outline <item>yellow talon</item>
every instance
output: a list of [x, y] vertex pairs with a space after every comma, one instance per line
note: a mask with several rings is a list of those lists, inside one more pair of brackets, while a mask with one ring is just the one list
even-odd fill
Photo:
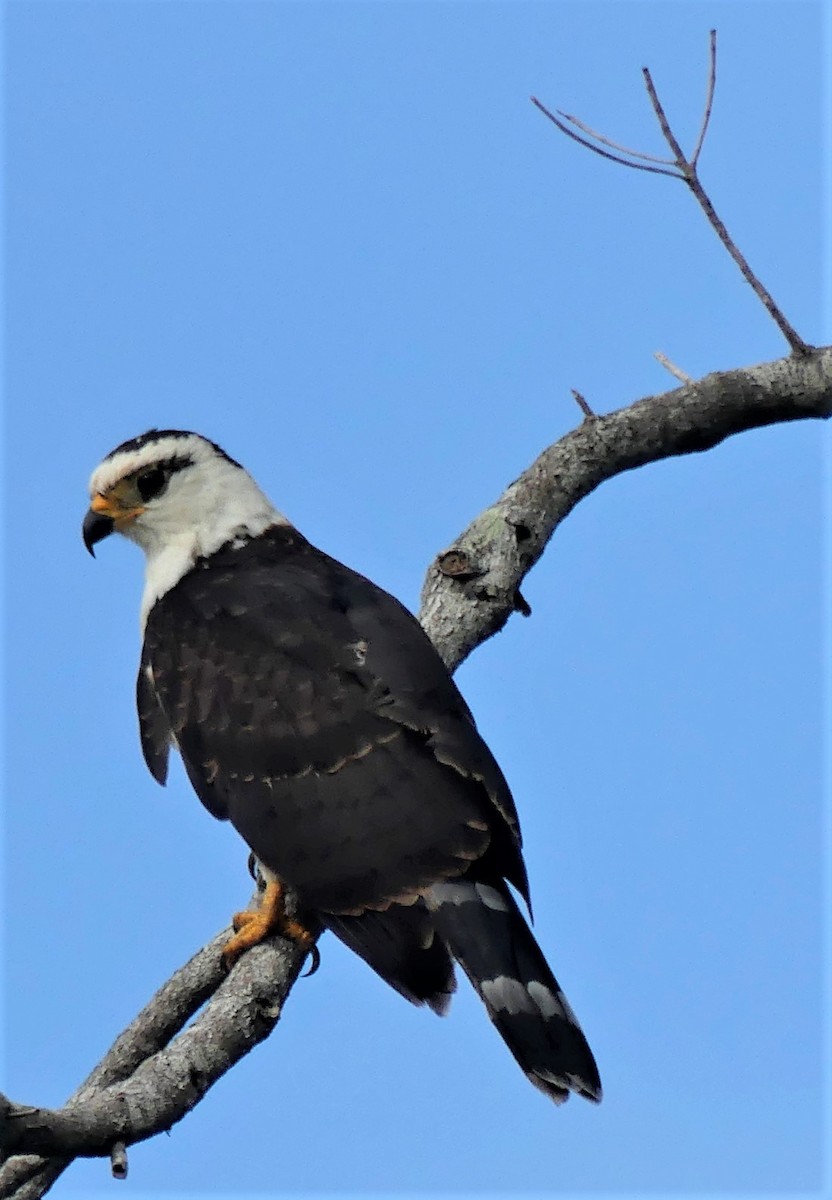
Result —
[[244, 951], [261, 942], [268, 937], [277, 934], [297, 943], [301, 947], [307, 950], [314, 946], [314, 937], [302, 924], [286, 914], [285, 905], [285, 889], [279, 881], [273, 880], [267, 883], [261, 895], [258, 909], [236, 912], [231, 920], [235, 933], [221, 951], [226, 968], [230, 969]]

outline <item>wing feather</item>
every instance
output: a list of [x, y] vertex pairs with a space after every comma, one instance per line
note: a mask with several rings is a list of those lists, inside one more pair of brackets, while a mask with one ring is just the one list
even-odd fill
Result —
[[[411, 898], [435, 881], [460, 875], [472, 861], [485, 856], [527, 895], [516, 814], [508, 787], [438, 654], [414, 618], [387, 593], [309, 545], [295, 530], [277, 529], [268, 535], [204, 561], [154, 606], [148, 617], [143, 660], [152, 672], [152, 693], [180, 749], [195, 790], [212, 813], [230, 819], [259, 859], [296, 888], [306, 903], [323, 912], [354, 914]], [[148, 764], [159, 763], [159, 716], [144, 698], [154, 729], [143, 741]]]
[[166, 783], [171, 732], [170, 725], [156, 692], [147, 644], [144, 645], [137, 681], [136, 697], [142, 750], [148, 768], [155, 779], [162, 785]]

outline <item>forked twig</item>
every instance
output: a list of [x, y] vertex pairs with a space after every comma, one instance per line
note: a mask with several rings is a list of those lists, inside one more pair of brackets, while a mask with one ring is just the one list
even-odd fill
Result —
[[673, 133], [655, 88], [649, 68], [643, 67], [642, 73], [651, 103], [663, 134], [674, 155], [674, 164], [679, 170], [681, 177], [685, 178], [693, 165], [687, 160], [680, 144]]
[[[614, 141], [594, 130], [572, 114], [568, 114], [562, 110], [557, 110], [558, 115], [571, 124], [580, 129], [591, 138], [623, 154], [649, 162], [658, 163], [670, 168], [675, 165], [674, 160], [667, 159], [637, 151]], [[537, 100], [538, 107], [543, 107]]]
[[[675, 170], [650, 166], [632, 161], [603, 149], [577, 134], [566, 125], [537, 98], [533, 96], [531, 99], [533, 104], [566, 135], [597, 154], [619, 164], [647, 172], [668, 175], [678, 178], [678, 174]], [[566, 119], [578, 124], [574, 118], [568, 117]]]
[[702, 122], [694, 151], [691, 157], [691, 164], [696, 167], [703, 146], [711, 116], [716, 78], [716, 29], [711, 29], [709, 36], [710, 57], [708, 82], [705, 105]]
[[[775, 322], [795, 354], [806, 355], [811, 351], [811, 346], [801, 338], [758, 277], [752, 270], [717, 213], [698, 175], [698, 164], [711, 118], [716, 79], [716, 30], [710, 30], [710, 60], [705, 104], [700, 128], [692, 155], [687, 158], [672, 129], [658, 95], [649, 68], [643, 68], [642, 72], [650, 101], [664, 137], [673, 154], [673, 159], [663, 159], [634, 150], [612, 140], [592, 129], [577, 118], [560, 110], [557, 116], [533, 96], [534, 105], [565, 134], [594, 152], [617, 163], [645, 172], [672, 176], [683, 181], [690, 189], [717, 235], [766, 310]], [[580, 136], [569, 124], [583, 131], [588, 137]], [[663, 166], [648, 165], [657, 163]]]

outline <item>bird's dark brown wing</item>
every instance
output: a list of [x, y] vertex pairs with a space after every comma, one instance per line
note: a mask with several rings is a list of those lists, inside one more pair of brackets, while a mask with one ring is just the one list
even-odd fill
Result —
[[[179, 747], [193, 786], [210, 811], [231, 821], [261, 861], [298, 890], [304, 903], [319, 911], [348, 915], [412, 900], [435, 880], [459, 876], [479, 859], [527, 893], [514, 806], [502, 775], [478, 733], [465, 704], [433, 647], [413, 617], [388, 594], [315, 549], [291, 528], [276, 528], [260, 538], [202, 561], [152, 608], [145, 631], [144, 671]], [[141, 725], [145, 755], [155, 775], [160, 761], [159, 720], [151, 708]]]
[[166, 782], [167, 777], [171, 729], [170, 723], [160, 702], [153, 683], [153, 672], [150, 660], [148, 643], [143, 644], [140, 667], [137, 679], [136, 697], [142, 749], [148, 768], [155, 779], [162, 785]]

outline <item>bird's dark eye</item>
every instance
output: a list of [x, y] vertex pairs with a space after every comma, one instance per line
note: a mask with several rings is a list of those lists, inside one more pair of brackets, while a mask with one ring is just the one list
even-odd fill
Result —
[[136, 486], [142, 501], [148, 501], [160, 495], [168, 482], [168, 473], [160, 466], [155, 466], [141, 472], [136, 478]]

